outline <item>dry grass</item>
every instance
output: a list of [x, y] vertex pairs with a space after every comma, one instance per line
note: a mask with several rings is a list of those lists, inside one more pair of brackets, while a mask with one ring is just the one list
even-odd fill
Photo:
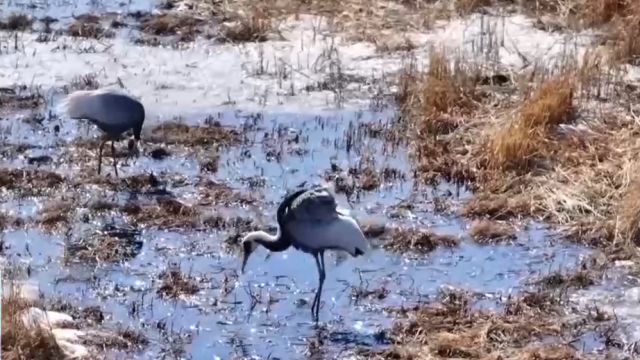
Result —
[[24, 109], [36, 109], [40, 107], [44, 104], [44, 97], [40, 94], [35, 92], [23, 90], [19, 87], [15, 89], [3, 89], [0, 92], [0, 108], [4, 111], [12, 111]]
[[177, 144], [193, 146], [226, 145], [237, 144], [241, 139], [240, 134], [234, 129], [227, 128], [215, 123], [210, 125], [200, 126], [190, 126], [177, 122], [169, 122], [156, 126], [151, 132], [151, 136], [145, 140], [154, 143]]
[[410, 65], [400, 79], [401, 83], [401, 90], [398, 99], [401, 109], [405, 115], [413, 118], [417, 125], [419, 136], [426, 137], [449, 133], [457, 127], [458, 123], [457, 117], [470, 114], [477, 105], [476, 100], [478, 96], [475, 91], [476, 77], [472, 74], [471, 69], [463, 68], [462, 59], [458, 58], [453, 63], [449, 57], [443, 49], [432, 48], [430, 53], [428, 70], [422, 74], [416, 74], [415, 65]]
[[409, 252], [426, 253], [432, 252], [439, 247], [446, 247], [450, 248], [458, 245], [459, 241], [455, 236], [449, 235], [439, 235], [427, 230], [405, 229], [397, 228], [390, 232], [390, 237], [384, 244], [384, 248], [393, 251], [403, 253]]
[[75, 206], [72, 201], [60, 200], [62, 201], [54, 201], [48, 204], [40, 210], [38, 222], [44, 227], [48, 229], [53, 229], [61, 225], [68, 225], [71, 217], [74, 213]]
[[254, 6], [246, 15], [242, 15], [237, 21], [231, 24], [224, 24], [220, 40], [224, 42], [232, 42], [236, 43], [249, 42], [263, 42], [268, 40], [268, 36], [276, 27], [272, 18], [264, 11]]
[[3, 294], [2, 301], [2, 358], [11, 360], [26, 359], [43, 360], [64, 358], [63, 352], [57, 343], [52, 333], [48, 332], [40, 327], [30, 328], [26, 327], [21, 317], [22, 311], [33, 305], [19, 296], [19, 292], [14, 290], [7, 294]]
[[73, 263], [120, 262], [129, 260], [137, 256], [142, 247], [142, 242], [136, 239], [132, 236], [117, 236], [98, 232], [89, 236], [81, 238], [77, 240], [68, 242], [65, 247], [64, 260], [66, 264]]
[[474, 240], [480, 243], [491, 243], [514, 240], [516, 239], [516, 233], [513, 226], [505, 222], [494, 221], [484, 219], [486, 220], [477, 220], [471, 223], [469, 233]]
[[204, 20], [198, 17], [167, 12], [169, 13], [155, 14], [149, 14], [141, 19], [141, 23], [140, 27], [141, 31], [147, 34], [159, 36], [170, 36], [177, 35], [179, 40], [187, 42], [195, 40], [196, 37], [201, 31], [200, 27], [204, 24]]
[[569, 122], [574, 118], [575, 112], [573, 101], [573, 96], [575, 89], [574, 80], [568, 76], [561, 76], [542, 83], [532, 96], [524, 102], [519, 111], [517, 118], [506, 127], [501, 128], [492, 136], [487, 145], [488, 153], [486, 154], [488, 167], [503, 170], [510, 170], [522, 173], [531, 171], [543, 157], [551, 153], [549, 142], [550, 133], [560, 125]]
[[251, 195], [237, 191], [225, 184], [206, 179], [202, 179], [197, 183], [198, 191], [198, 205], [202, 206], [219, 205], [236, 205], [241, 204], [243, 205], [256, 203], [256, 199]]
[[155, 204], [145, 204], [141, 205], [133, 202], [124, 205], [120, 210], [131, 217], [137, 224], [157, 227], [162, 229], [179, 228], [194, 228], [199, 226], [202, 222], [200, 210], [195, 206], [191, 205], [187, 205], [169, 196], [157, 196]]
[[68, 27], [67, 32], [70, 36], [76, 37], [97, 39], [106, 38], [111, 38], [115, 36], [115, 33], [111, 30], [104, 28], [100, 22], [100, 18], [96, 16], [87, 14], [83, 16], [80, 16]]
[[59, 188], [65, 179], [62, 176], [50, 171], [31, 169], [12, 169], [0, 168], [0, 188], [16, 192], [22, 195], [29, 195], [46, 194], [49, 192]]
[[629, 186], [626, 193], [621, 199], [618, 212], [618, 220], [619, 225], [618, 230], [621, 237], [627, 242], [640, 246], [640, 177], [635, 177]]
[[0, 30], [21, 31], [29, 30], [33, 23], [33, 19], [27, 15], [18, 13], [13, 13], [7, 17], [6, 21], [0, 21]]
[[183, 274], [180, 270], [178, 266], [171, 266], [160, 274], [161, 285], [156, 292], [163, 297], [172, 298], [178, 298], [187, 295], [194, 295], [200, 290], [197, 282], [191, 276]]

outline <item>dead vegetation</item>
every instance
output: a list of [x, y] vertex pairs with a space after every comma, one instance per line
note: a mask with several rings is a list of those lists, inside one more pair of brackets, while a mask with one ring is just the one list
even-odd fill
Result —
[[23, 196], [42, 195], [46, 194], [57, 189], [62, 185], [64, 178], [56, 173], [44, 170], [30, 169], [14, 169], [0, 168], [0, 187], [17, 193]]
[[[505, 301], [503, 310], [474, 310], [472, 300], [467, 293], [457, 291], [441, 293], [440, 300], [410, 308], [390, 308], [389, 311], [397, 315], [398, 319], [390, 331], [389, 336], [393, 345], [389, 350], [375, 351], [361, 348], [357, 353], [368, 358], [391, 358], [404, 360], [422, 358], [513, 359], [575, 359], [582, 358], [579, 351], [568, 345], [564, 338], [576, 338], [587, 332], [606, 319], [586, 316], [578, 319], [563, 310], [563, 298], [561, 293], [552, 293], [537, 289]], [[599, 332], [595, 335], [605, 338], [604, 332]]]
[[191, 126], [177, 122], [166, 122], [152, 129], [150, 137], [146, 141], [153, 143], [162, 143], [170, 145], [176, 144], [192, 146], [208, 146], [215, 145], [220, 146], [236, 144], [241, 140], [240, 133], [234, 129], [224, 127], [218, 123], [211, 123], [210, 125], [198, 126]]
[[[479, 74], [474, 66], [463, 67], [455, 72], [447, 72], [442, 64], [451, 63], [450, 68], [456, 67], [455, 62], [442, 55], [433, 55], [429, 67], [422, 73], [412, 62], [402, 74], [397, 99], [403, 115], [396, 126], [397, 131], [406, 131], [412, 150], [411, 155], [418, 175], [424, 183], [433, 184], [443, 180], [466, 186], [474, 191], [474, 196], [461, 207], [460, 214], [467, 217], [500, 221], [509, 221], [515, 218], [532, 218], [561, 226], [570, 239], [606, 248], [618, 258], [628, 258], [636, 254], [629, 245], [636, 237], [638, 208], [633, 186], [638, 164], [633, 155], [639, 150], [635, 138], [640, 133], [634, 113], [629, 110], [631, 99], [628, 88], [621, 84], [622, 70], [599, 52], [588, 51], [578, 63], [568, 59], [559, 69], [543, 70], [536, 76], [526, 74], [513, 76], [515, 82], [499, 85], [510, 90], [490, 93], [482, 80], [487, 75]], [[475, 229], [482, 238], [501, 238], [502, 231], [490, 234], [490, 226]], [[455, 119], [454, 126], [442, 126], [438, 120], [446, 115], [446, 119]], [[442, 79], [447, 86], [441, 89], [432, 78]]]
[[44, 97], [38, 91], [34, 91], [34, 89], [28, 89], [25, 85], [12, 88], [0, 88], [0, 108], [2, 112], [7, 111], [11, 111], [27, 109], [39, 109], [44, 103]]
[[189, 42], [194, 41], [197, 35], [201, 33], [200, 26], [205, 22], [204, 19], [195, 16], [178, 14], [171, 12], [156, 14], [148, 14], [142, 18], [140, 28], [143, 33], [156, 36], [177, 36], [178, 41]]
[[22, 311], [33, 305], [30, 302], [20, 297], [19, 292], [13, 290], [8, 293], [3, 293], [2, 300], [2, 355], [3, 359], [33, 359], [37, 360], [56, 359], [61, 359], [65, 356], [62, 350], [56, 341], [52, 333], [45, 330], [40, 327], [27, 327], [22, 318]]
[[64, 255], [64, 259], [65, 263], [85, 263], [108, 262], [120, 262], [132, 259], [139, 253], [142, 247], [142, 242], [136, 238], [135, 234], [128, 232], [106, 232], [98, 231], [87, 236], [83, 236], [73, 240], [69, 239], [66, 243]]
[[482, 220], [477, 220], [471, 223], [469, 230], [469, 234], [476, 242], [483, 243], [493, 243], [514, 240], [516, 239], [516, 232], [512, 225], [508, 224], [508, 223], [484, 219]]
[[156, 227], [164, 229], [175, 228], [197, 228], [202, 222], [200, 210], [195, 206], [185, 204], [178, 200], [168, 195], [156, 197], [155, 204], [140, 204], [133, 202], [129, 202], [123, 206], [122, 211], [131, 216], [136, 224]]
[[0, 21], [0, 30], [21, 31], [29, 30], [33, 23], [33, 19], [25, 14], [18, 13], [14, 13], [9, 15], [5, 21]]
[[74, 214], [75, 207], [72, 201], [64, 200], [57, 201], [52, 201], [40, 210], [38, 223], [47, 229], [51, 230], [60, 226], [68, 226], [70, 219]]
[[268, 40], [268, 35], [274, 28], [273, 19], [264, 11], [256, 7], [252, 7], [247, 14], [243, 13], [239, 14], [238, 19], [232, 23], [223, 24], [223, 29], [220, 37], [220, 41], [227, 42], [241, 43], [246, 42], [263, 42]]
[[85, 14], [76, 17], [74, 22], [67, 28], [67, 34], [74, 37], [97, 39], [106, 38], [111, 38], [115, 36], [115, 34], [112, 30], [104, 28], [100, 21], [100, 17], [92, 14]]
[[436, 234], [428, 230], [406, 229], [396, 228], [391, 231], [389, 237], [384, 244], [384, 248], [393, 251], [403, 253], [408, 252], [427, 253], [431, 252], [440, 247], [451, 248], [457, 246], [459, 241], [455, 236]]
[[160, 275], [161, 284], [157, 291], [158, 295], [168, 298], [179, 298], [183, 296], [194, 295], [199, 291], [199, 286], [195, 279], [188, 275], [183, 274], [178, 265], [172, 265], [167, 270], [163, 271]]

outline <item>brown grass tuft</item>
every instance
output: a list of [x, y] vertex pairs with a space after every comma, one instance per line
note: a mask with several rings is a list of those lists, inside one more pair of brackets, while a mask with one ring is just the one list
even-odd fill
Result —
[[75, 37], [99, 39], [104, 38], [111, 38], [115, 36], [115, 34], [112, 30], [106, 29], [101, 25], [99, 17], [91, 14], [80, 15], [67, 29], [67, 33], [71, 36]]
[[196, 281], [190, 276], [182, 273], [177, 265], [175, 266], [171, 266], [160, 274], [161, 284], [157, 291], [158, 294], [164, 297], [171, 298], [178, 298], [184, 295], [194, 295], [199, 291], [199, 287]]
[[0, 168], [0, 188], [15, 191], [22, 195], [30, 195], [45, 194], [59, 187], [63, 182], [64, 178], [56, 173], [44, 170], [28, 169], [12, 169]]
[[514, 240], [516, 239], [516, 233], [514, 227], [507, 223], [503, 222], [489, 220], [483, 219], [485, 220], [477, 220], [472, 223], [469, 230], [469, 233], [473, 239], [480, 243], [491, 243]]
[[459, 242], [455, 236], [449, 235], [442, 235], [436, 234], [430, 231], [410, 229], [402, 229], [396, 228], [391, 232], [390, 237], [384, 244], [384, 248], [397, 252], [403, 253], [408, 252], [428, 253], [440, 247], [447, 247], [449, 248], [457, 246]]
[[491, 169], [511, 170], [521, 173], [527, 172], [537, 165], [540, 159], [551, 152], [551, 147], [549, 139], [550, 133], [559, 125], [571, 121], [575, 114], [573, 99], [575, 87], [574, 80], [568, 76], [560, 76], [549, 80], [541, 84], [531, 97], [524, 102], [519, 111], [517, 118], [506, 127], [502, 127], [488, 140], [487, 149], [487, 164]]
[[39, 213], [39, 223], [43, 226], [48, 229], [52, 229], [60, 225], [69, 225], [70, 217], [73, 216], [75, 207], [72, 201], [55, 201], [44, 206]]
[[618, 214], [619, 224], [619, 233], [623, 240], [631, 244], [635, 244], [636, 246], [640, 246], [640, 177], [636, 177], [629, 186], [629, 187], [626, 193], [623, 197], [619, 206]]
[[169, 196], [160, 196], [156, 198], [156, 204], [148, 205], [141, 205], [133, 203], [129, 203], [122, 208], [122, 211], [133, 217], [136, 223], [165, 229], [174, 228], [195, 228], [201, 224], [201, 214], [199, 209], [195, 206], [185, 204], [180, 201]]
[[487, 217], [493, 220], [507, 220], [532, 213], [532, 200], [528, 199], [524, 196], [512, 196], [509, 194], [496, 194], [480, 193], [468, 201], [464, 206], [460, 212], [462, 216], [475, 218], [480, 217]]
[[196, 146], [221, 145], [227, 145], [234, 144], [240, 141], [240, 134], [234, 129], [229, 129], [224, 127], [217, 123], [203, 126], [190, 126], [177, 122], [168, 122], [157, 126], [151, 132], [151, 136], [146, 140], [153, 143], [178, 144]]
[[14, 289], [7, 294], [3, 292], [2, 303], [2, 358], [12, 360], [26, 359], [43, 360], [64, 358], [64, 353], [57, 343], [52, 333], [45, 330], [40, 327], [31, 328], [27, 328], [22, 320], [22, 311], [33, 305], [19, 296], [19, 291]]
[[20, 31], [24, 31], [30, 29], [33, 23], [33, 19], [27, 15], [18, 13], [14, 13], [8, 16], [5, 22], [0, 21], [0, 30]]
[[65, 247], [64, 259], [66, 264], [77, 262], [87, 263], [102, 262], [120, 262], [132, 259], [139, 253], [142, 247], [142, 242], [138, 240], [133, 236], [121, 236], [105, 234], [98, 232], [87, 237], [67, 243]]
[[236, 43], [249, 42], [263, 42], [268, 40], [269, 33], [274, 30], [275, 27], [272, 20], [266, 12], [256, 7], [253, 7], [248, 14], [240, 16], [239, 20], [236, 23], [223, 25], [222, 36], [221, 34], [220, 40], [224, 42], [232, 42]]
[[465, 114], [469, 114], [476, 106], [475, 100], [478, 96], [475, 92], [476, 81], [469, 68], [464, 68], [461, 59], [452, 62], [449, 57], [443, 49], [432, 48], [430, 53], [428, 70], [423, 74], [416, 74], [415, 65], [410, 64], [401, 76], [401, 91], [398, 98], [400, 107], [405, 115], [414, 119], [417, 125], [418, 136], [425, 137], [451, 133], [458, 125], [458, 117]]
[[154, 14], [149, 14], [141, 20], [141, 31], [150, 35], [163, 36], [178, 35], [179, 41], [183, 41], [187, 42], [195, 40], [196, 36], [201, 32], [199, 27], [204, 23], [204, 20], [193, 16], [184, 15], [168, 12], [170, 13]]

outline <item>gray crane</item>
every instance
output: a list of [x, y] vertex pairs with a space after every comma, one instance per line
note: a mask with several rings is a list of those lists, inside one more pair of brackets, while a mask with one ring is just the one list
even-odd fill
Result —
[[324, 251], [329, 250], [344, 250], [354, 257], [363, 255], [368, 248], [368, 243], [357, 222], [351, 217], [338, 210], [335, 198], [326, 188], [319, 186], [313, 186], [296, 190], [285, 196], [277, 210], [278, 229], [276, 235], [271, 235], [263, 231], [254, 231], [246, 234], [242, 240], [243, 256], [241, 272], [244, 272], [249, 256], [260, 245], [273, 252], [285, 251], [291, 246], [298, 250], [311, 254], [315, 259], [319, 277], [319, 284], [311, 308], [313, 320], [318, 324], [320, 300], [325, 276]]
[[70, 94], [64, 99], [61, 105], [71, 119], [85, 119], [96, 125], [103, 133], [103, 139], [99, 147], [98, 174], [101, 173], [102, 154], [105, 143], [111, 140], [111, 148], [116, 178], [118, 174], [114, 142], [119, 140], [125, 132], [132, 130], [137, 147], [140, 137], [142, 126], [145, 119], [145, 109], [141, 102], [129, 96], [110, 89], [99, 89], [86, 91], [77, 91]]

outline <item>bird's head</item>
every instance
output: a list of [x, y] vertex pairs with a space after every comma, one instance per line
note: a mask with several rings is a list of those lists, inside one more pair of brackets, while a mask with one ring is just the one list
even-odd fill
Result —
[[260, 232], [251, 232], [246, 235], [242, 239], [241, 243], [243, 254], [242, 264], [241, 268], [241, 272], [244, 273], [246, 265], [250, 256], [257, 248], [258, 244], [256, 240], [262, 237], [262, 233], [261, 235]]

